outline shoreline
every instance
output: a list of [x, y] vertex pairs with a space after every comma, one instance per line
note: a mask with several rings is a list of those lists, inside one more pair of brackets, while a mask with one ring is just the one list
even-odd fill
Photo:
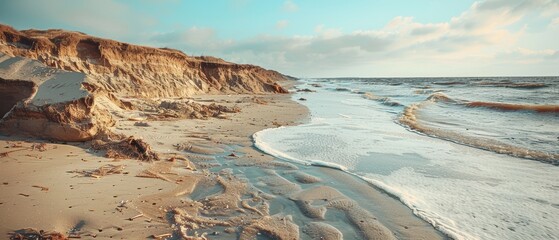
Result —
[[[133, 160], [113, 161], [87, 149], [87, 144], [66, 145], [46, 143], [46, 151], [22, 150], [0, 159], [2, 166], [2, 188], [0, 234], [28, 227], [64, 233], [74, 233], [85, 236], [122, 238], [157, 236], [167, 234], [195, 236], [204, 232], [212, 234], [211, 239], [251, 236], [257, 233], [265, 233], [271, 237], [290, 238], [292, 233], [266, 225], [261, 220], [274, 222], [279, 213], [290, 215], [282, 218], [294, 224], [299, 238], [307, 239], [321, 232], [335, 232], [329, 237], [336, 236], [336, 229], [347, 238], [373, 236], [354, 219], [376, 219], [398, 238], [445, 239], [444, 235], [416, 216], [402, 203], [375, 188], [361, 179], [340, 171], [322, 167], [293, 164], [265, 154], [256, 148], [252, 139], [254, 133], [270, 127], [301, 124], [308, 118], [308, 109], [291, 99], [291, 95], [203, 95], [194, 97], [193, 101], [240, 106], [241, 113], [227, 114], [226, 119], [155, 121], [147, 121], [148, 127], [135, 126], [136, 121], [128, 121], [130, 112], [122, 112], [114, 132], [142, 138], [165, 157], [160, 161], [150, 163]], [[352, 201], [369, 215], [355, 215], [352, 209], [329, 207], [314, 200], [313, 188], [327, 187], [327, 192]], [[95, 169], [107, 164], [125, 165], [125, 173], [104, 176], [99, 179], [81, 176], [72, 170]], [[323, 219], [309, 217], [306, 210], [318, 207], [324, 211]], [[56, 218], [51, 220], [39, 219], [28, 222], [30, 214]], [[202, 216], [220, 216], [221, 221], [210, 223]], [[253, 224], [240, 224], [234, 216], [239, 214]], [[311, 205], [301, 205], [298, 199], [303, 192], [307, 200]], [[320, 224], [306, 225], [309, 221], [330, 223], [328, 228]], [[9, 147], [9, 140], [2, 138], [0, 148]], [[43, 191], [32, 186], [40, 183], [49, 190]], [[182, 221], [198, 222], [198, 228]], [[260, 103], [253, 102], [254, 97], [261, 99]], [[34, 143], [21, 143], [27, 148]], [[175, 219], [167, 218], [171, 212]], [[171, 228], [171, 222], [175, 222], [175, 228]], [[231, 194], [227, 189], [236, 189]]]

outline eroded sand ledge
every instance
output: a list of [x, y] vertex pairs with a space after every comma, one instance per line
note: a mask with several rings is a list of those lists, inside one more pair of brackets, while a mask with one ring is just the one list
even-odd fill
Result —
[[103, 101], [104, 95], [93, 95], [82, 87], [89, 81], [86, 75], [82, 73], [64, 71], [48, 67], [37, 61], [19, 57], [13, 57], [0, 53], [0, 93], [4, 101], [0, 105], [2, 116], [0, 120], [0, 131], [4, 134], [13, 134], [33, 136], [45, 139], [51, 139], [61, 141], [89, 141], [116, 123], [106, 109], [98, 106], [98, 101]]

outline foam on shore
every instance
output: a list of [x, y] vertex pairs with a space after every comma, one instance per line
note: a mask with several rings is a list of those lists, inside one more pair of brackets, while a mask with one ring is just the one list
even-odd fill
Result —
[[[546, 239], [559, 237], [552, 222], [559, 221], [559, 205], [555, 178], [559, 172], [555, 166], [473, 148], [410, 131], [397, 123], [397, 114], [392, 113], [389, 107], [375, 101], [369, 101], [357, 95], [353, 97], [347, 93], [336, 91], [317, 91], [303, 103], [311, 110], [312, 119], [309, 124], [265, 130], [254, 135], [254, 146], [265, 152], [286, 160], [311, 165], [330, 166], [358, 177], [398, 199], [412, 210], [415, 215], [423, 219], [445, 234], [455, 239], [526, 239], [533, 238]], [[424, 101], [425, 97], [412, 95], [397, 101], [407, 103]], [[437, 95], [436, 101], [449, 101], [442, 95]], [[378, 88], [396, 88], [393, 86], [382, 86]], [[399, 94], [406, 89], [397, 89]]]

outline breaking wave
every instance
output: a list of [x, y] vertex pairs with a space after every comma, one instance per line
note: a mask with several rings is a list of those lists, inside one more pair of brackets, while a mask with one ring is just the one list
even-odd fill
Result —
[[528, 89], [532, 89], [548, 87], [548, 85], [543, 83], [527, 83], [525, 82], [515, 83], [507, 81], [505, 82], [478, 82], [475, 84], [479, 86], [496, 87], [515, 88]]
[[530, 82], [512, 82], [507, 80], [505, 81], [501, 81], [497, 82], [493, 81], [476, 81], [472, 82], [458, 81], [448, 81], [432, 82], [432, 84], [437, 85], [445, 86], [462, 85], [468, 85], [488, 87], [495, 87], [512, 88], [527, 89], [531, 89], [544, 88], [550, 86], [544, 83]]
[[483, 107], [492, 109], [496, 109], [506, 111], [533, 111], [543, 113], [559, 113], [559, 105], [539, 105], [517, 104], [502, 103], [494, 102], [479, 102], [470, 102], [465, 104], [466, 106], [471, 107]]
[[540, 113], [559, 113], [559, 105], [543, 105], [521, 104], [506, 103], [494, 102], [474, 101], [470, 101], [458, 99], [454, 99], [440, 92], [435, 92], [429, 96], [426, 100], [432, 102], [441, 102], [452, 103], [472, 108], [483, 107], [483, 108], [494, 109], [504, 111], [532, 111]]
[[458, 81], [443, 81], [439, 82], [432, 82], [432, 84], [439, 85], [447, 86], [454, 85], [463, 85], [467, 84], [466, 82]]
[[433, 102], [456, 102], [455, 100], [450, 98], [450, 97], [445, 94], [438, 92], [432, 94], [425, 100]]
[[383, 97], [377, 96], [372, 93], [368, 92], [366, 92], [361, 96], [366, 99], [373, 100], [379, 102], [384, 105], [391, 106], [403, 106], [403, 105], [397, 102], [392, 100], [392, 99], [387, 97]]
[[440, 102], [473, 108], [474, 107], [484, 107], [490, 109], [495, 109], [509, 111], [534, 111], [540, 113], [559, 113], [559, 106], [553, 105], [535, 105], [513, 104], [485, 102], [470, 102], [462, 100], [455, 100], [444, 94], [440, 93], [434, 93], [428, 97], [425, 101], [413, 104], [405, 108], [399, 119], [400, 123], [408, 127], [412, 130], [420, 132], [431, 136], [470, 146], [503, 154], [550, 163], [555, 165], [559, 164], [559, 154], [549, 153], [541, 151], [515, 146], [495, 140], [465, 135], [460, 133], [444, 129], [432, 127], [422, 123], [419, 118], [418, 111], [423, 108], [432, 104], [436, 104]]

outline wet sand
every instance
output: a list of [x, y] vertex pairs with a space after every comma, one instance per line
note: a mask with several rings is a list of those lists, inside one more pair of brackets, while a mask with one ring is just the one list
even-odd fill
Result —
[[[201, 120], [145, 121], [137, 111], [125, 111], [113, 108], [113, 115], [119, 116], [115, 132], [142, 138], [157, 152], [161, 154], [163, 160], [150, 163], [136, 160], [115, 160], [102, 157], [103, 153], [93, 151], [88, 144], [65, 144], [48, 142], [40, 149], [31, 147], [42, 141], [26, 139], [1, 138], [0, 152], [10, 152], [0, 160], [0, 236], [5, 236], [12, 231], [29, 227], [89, 238], [135, 239], [148, 237], [196, 239], [254, 239], [258, 238], [297, 239], [439, 239], [445, 238], [429, 224], [413, 215], [411, 211], [395, 199], [355, 177], [337, 170], [314, 166], [307, 166], [283, 161], [264, 154], [253, 147], [251, 135], [262, 129], [284, 125], [293, 125], [306, 121], [308, 112], [305, 107], [290, 100], [290, 95], [263, 95], [255, 102], [252, 95], [218, 96], [197, 96], [193, 100], [202, 103], [213, 103], [239, 107], [242, 112], [226, 114], [224, 118]], [[96, 170], [108, 164], [121, 171], [98, 177]], [[137, 124], [139, 119], [146, 124]]]

